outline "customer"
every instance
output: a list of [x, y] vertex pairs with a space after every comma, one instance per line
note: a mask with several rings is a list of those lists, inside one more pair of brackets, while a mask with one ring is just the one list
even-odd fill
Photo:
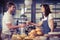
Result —
[[14, 3], [12, 2], [8, 2], [7, 5], [7, 10], [4, 14], [3, 18], [2, 19], [2, 28], [3, 40], [10, 35], [11, 35], [10, 29], [19, 28], [18, 26], [13, 25], [13, 20], [12, 13], [15, 11], [16, 7]]

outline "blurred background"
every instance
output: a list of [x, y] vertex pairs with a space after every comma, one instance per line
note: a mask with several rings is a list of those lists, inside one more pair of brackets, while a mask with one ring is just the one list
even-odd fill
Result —
[[[21, 13], [21, 9], [23, 8], [27, 8], [26, 12], [25, 13], [25, 14], [28, 18], [28, 20], [34, 22], [34, 23], [38, 23], [39, 22], [41, 17], [42, 17], [41, 9], [40, 5], [43, 3], [49, 4], [50, 8], [51, 8], [52, 14], [54, 18], [54, 21], [57, 22], [57, 26], [56, 29], [53, 29], [58, 32], [59, 30], [60, 32], [60, 0], [32, 0], [32, 4], [28, 6], [26, 6], [24, 2], [26, 0], [0, 0], [0, 27], [2, 27], [1, 23], [2, 19], [2, 17], [4, 13], [6, 10], [6, 3], [10, 1], [14, 2], [15, 3], [17, 8], [16, 9], [16, 15], [14, 15], [15, 23], [17, 20], [18, 18], [19, 20]], [[29, 0], [29, 1], [30, 1], [31, 0]], [[27, 2], [27, 4], [28, 4], [28, 3]]]

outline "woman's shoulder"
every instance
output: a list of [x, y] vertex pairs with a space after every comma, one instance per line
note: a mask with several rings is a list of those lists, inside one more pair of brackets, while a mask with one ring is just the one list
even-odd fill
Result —
[[50, 13], [49, 16], [52, 16], [52, 13]]
[[53, 19], [53, 15], [51, 14], [49, 14], [48, 17], [49, 19]]

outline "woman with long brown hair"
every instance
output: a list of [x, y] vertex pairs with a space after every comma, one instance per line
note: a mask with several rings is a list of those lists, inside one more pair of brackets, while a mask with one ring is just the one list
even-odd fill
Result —
[[48, 34], [49, 32], [53, 32], [54, 27], [53, 16], [52, 15], [48, 4], [42, 4], [41, 6], [41, 10], [43, 14], [43, 20], [42, 18], [41, 23], [40, 21], [38, 25], [41, 26], [42, 26], [43, 30], [42, 32], [45, 34]]

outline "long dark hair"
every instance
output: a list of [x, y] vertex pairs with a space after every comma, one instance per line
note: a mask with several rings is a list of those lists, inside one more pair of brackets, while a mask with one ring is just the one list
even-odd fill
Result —
[[45, 15], [46, 17], [50, 14], [48, 13], [51, 13], [50, 8], [48, 4], [41, 4], [41, 7], [42, 5], [45, 9]]

